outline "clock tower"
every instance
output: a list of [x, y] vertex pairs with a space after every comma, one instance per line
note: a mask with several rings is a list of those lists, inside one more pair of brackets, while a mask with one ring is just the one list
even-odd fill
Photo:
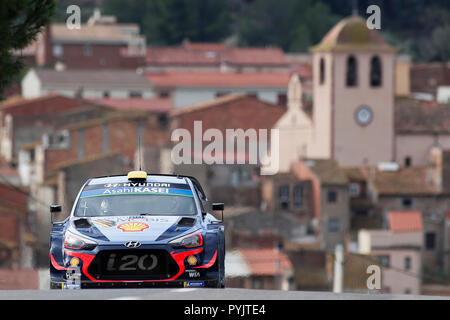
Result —
[[386, 43], [378, 31], [368, 29], [365, 20], [358, 16], [353, 16], [339, 22], [336, 26], [332, 28], [319, 44], [311, 49], [313, 60], [313, 95], [314, 107], [312, 119], [313, 124], [310, 147], [308, 157], [313, 158], [331, 158], [337, 160], [341, 166], [374, 165], [380, 162], [393, 161], [394, 155], [394, 88], [395, 48]]

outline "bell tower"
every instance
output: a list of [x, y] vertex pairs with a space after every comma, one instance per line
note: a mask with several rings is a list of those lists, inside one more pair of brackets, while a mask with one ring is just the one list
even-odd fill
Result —
[[368, 29], [365, 20], [355, 15], [341, 21], [331, 29], [319, 44], [311, 49], [313, 60], [313, 99], [314, 103], [313, 118], [313, 127], [310, 157], [317, 158], [336, 159], [341, 166], [370, 165], [375, 165], [380, 162], [392, 161], [394, 157], [394, 103], [395, 85], [394, 81], [395, 59], [395, 49], [386, 43], [378, 31]]

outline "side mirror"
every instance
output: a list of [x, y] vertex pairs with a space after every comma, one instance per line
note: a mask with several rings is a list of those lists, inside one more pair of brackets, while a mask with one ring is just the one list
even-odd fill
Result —
[[212, 210], [215, 211], [222, 211], [222, 215], [221, 222], [223, 222], [224, 221], [223, 216], [224, 207], [224, 203], [213, 203], [212, 206]]
[[62, 212], [62, 208], [61, 205], [51, 205], [50, 208], [50, 212], [53, 213], [57, 213]]
[[215, 211], [223, 211], [224, 209], [224, 203], [213, 203], [212, 206], [212, 210]]
[[59, 213], [62, 212], [62, 206], [60, 205], [50, 205], [51, 221], [53, 224], [54, 220], [53, 218], [55, 213]]

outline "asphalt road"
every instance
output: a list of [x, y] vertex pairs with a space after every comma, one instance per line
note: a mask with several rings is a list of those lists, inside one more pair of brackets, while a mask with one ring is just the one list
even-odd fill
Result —
[[450, 297], [425, 296], [417, 295], [399, 295], [368, 293], [345, 293], [337, 294], [325, 292], [289, 291], [236, 289], [232, 288], [220, 289], [188, 288], [181, 288], [179, 289], [98, 289], [76, 290], [4, 290], [0, 291], [0, 300], [244, 300], [354, 300], [428, 300], [443, 299], [450, 300]]

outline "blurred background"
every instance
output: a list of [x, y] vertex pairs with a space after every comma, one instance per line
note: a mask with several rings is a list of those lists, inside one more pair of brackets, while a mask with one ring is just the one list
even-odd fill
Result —
[[[80, 187], [89, 177], [125, 173], [136, 167], [138, 140], [142, 143], [141, 162], [149, 173], [179, 173], [197, 176], [211, 201], [224, 202], [227, 246], [226, 263], [227, 286], [238, 288], [450, 295], [450, 5], [449, 1], [401, 0], [382, 1], [238, 0], [74, 0], [8, 1], [0, 4], [0, 176], [0, 289], [48, 289], [50, 203], [63, 205], [63, 216], [69, 213]], [[279, 130], [279, 169], [276, 175], [261, 175], [262, 164], [173, 164], [171, 133], [181, 127], [194, 134], [194, 121], [202, 121], [202, 129], [252, 129]], [[381, 267], [381, 288], [367, 288], [368, 266]]]

